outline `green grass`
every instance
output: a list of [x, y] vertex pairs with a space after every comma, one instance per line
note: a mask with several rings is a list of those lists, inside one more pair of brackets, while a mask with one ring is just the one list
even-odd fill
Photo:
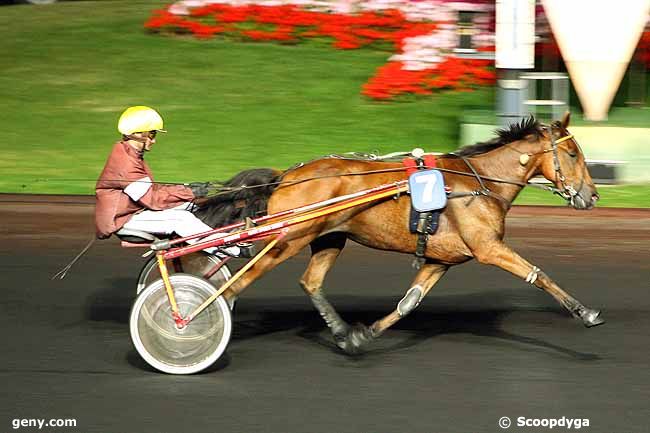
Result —
[[161, 137], [148, 159], [159, 181], [184, 181], [225, 178], [246, 167], [267, 166], [282, 168], [329, 153], [351, 151], [372, 151], [389, 152], [419, 147], [444, 151], [455, 148], [458, 120], [464, 107], [481, 105], [491, 97], [491, 90], [468, 94], [450, 94], [410, 103], [375, 103], [360, 95], [361, 86], [388, 57], [386, 52], [366, 50], [341, 51], [315, 44], [288, 46], [160, 36], [145, 33], [142, 26], [152, 9], [163, 6], [163, 2], [118, 1], [60, 3], [44, 7], [7, 6], [0, 9], [0, 23], [11, 37], [1, 41], [0, 56], [13, 60], [0, 65], [0, 98], [4, 103], [4, 138], [1, 143], [0, 191], [10, 192], [89, 193], [111, 147], [118, 136], [115, 125], [120, 112], [129, 105], [144, 104], [156, 107], [164, 115], [169, 133]]
[[128, 106], [142, 104], [156, 107], [164, 115], [169, 133], [162, 136], [147, 158], [158, 181], [184, 182], [198, 180], [224, 179], [243, 169], [254, 167], [286, 168], [298, 162], [337, 152], [358, 151], [395, 152], [421, 147], [429, 151], [449, 151], [457, 146], [460, 120], [466, 110], [492, 107], [495, 98], [491, 88], [472, 93], [450, 93], [409, 102], [376, 103], [361, 96], [361, 86], [388, 57], [389, 52], [368, 50], [338, 51], [319, 41], [293, 46], [270, 44], [242, 43], [219, 40], [199, 41], [189, 37], [169, 37], [145, 33], [142, 26], [152, 10], [164, 6], [167, 1], [117, 0], [64, 2], [40, 7], [21, 5], [0, 7], [0, 22], [5, 34], [0, 44], [0, 100], [3, 104], [0, 173], [0, 192], [92, 194], [94, 183], [117, 136], [116, 125], [120, 112]]

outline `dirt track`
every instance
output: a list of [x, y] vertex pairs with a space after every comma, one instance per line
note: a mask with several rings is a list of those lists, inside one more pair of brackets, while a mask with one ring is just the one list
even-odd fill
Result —
[[[588, 330], [568, 316], [551, 298], [500, 270], [471, 263], [452, 269], [417, 309], [380, 340], [362, 357], [352, 359], [335, 350], [322, 322], [296, 284], [308, 257], [303, 254], [278, 268], [245, 293], [235, 312], [235, 333], [226, 356], [208, 373], [187, 377], [166, 376], [150, 371], [131, 347], [126, 321], [134, 293], [134, 279], [142, 262], [137, 251], [120, 249], [117, 240], [99, 242], [64, 282], [48, 280], [92, 235], [92, 198], [0, 195], [0, 218], [2, 222], [3, 304], [4, 351], [0, 364], [3, 385], [0, 409], [0, 431], [10, 431], [12, 418], [77, 418], [77, 428], [40, 431], [101, 432], [258, 432], [497, 432], [499, 418], [589, 418], [588, 432], [648, 432], [650, 392], [649, 347], [650, 310], [650, 210], [597, 209], [588, 213], [561, 208], [515, 207], [508, 218], [507, 242], [587, 305], [602, 309], [607, 325]], [[394, 308], [413, 276], [409, 257], [349, 246], [325, 283], [331, 300], [348, 321], [369, 323]], [[551, 431], [513, 425], [508, 431]]]

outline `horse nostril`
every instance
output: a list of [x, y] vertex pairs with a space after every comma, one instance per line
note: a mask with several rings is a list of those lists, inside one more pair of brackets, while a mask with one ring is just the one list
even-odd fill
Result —
[[594, 202], [598, 200], [599, 200], [600, 196], [598, 193], [593, 193], [591, 199], [592, 197], [592, 201]]

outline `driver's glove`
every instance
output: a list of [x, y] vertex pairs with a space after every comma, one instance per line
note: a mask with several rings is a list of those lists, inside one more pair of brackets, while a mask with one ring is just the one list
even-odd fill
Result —
[[198, 198], [204, 197], [208, 195], [210, 184], [209, 182], [194, 182], [187, 185], [191, 190], [195, 197]]

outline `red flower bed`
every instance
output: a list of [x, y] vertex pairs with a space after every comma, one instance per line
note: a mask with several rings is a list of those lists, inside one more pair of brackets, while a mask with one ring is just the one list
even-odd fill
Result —
[[[303, 10], [291, 5], [275, 6], [250, 5], [234, 6], [227, 4], [212, 4], [192, 9], [189, 16], [174, 15], [167, 10], [156, 10], [144, 25], [147, 30], [158, 32], [186, 33], [202, 39], [212, 38], [216, 35], [226, 35], [252, 41], [274, 41], [284, 43], [296, 43], [305, 38], [331, 38], [333, 47], [339, 49], [356, 49], [379, 42], [392, 47], [396, 51], [401, 52], [406, 38], [429, 34], [436, 29], [435, 23], [409, 22], [398, 10], [387, 10], [382, 13], [366, 12], [356, 15], [333, 14]], [[402, 62], [390, 62], [377, 70], [377, 74], [364, 85], [362, 93], [371, 98], [383, 100], [406, 94], [428, 94], [441, 89], [468, 90], [479, 85], [492, 84], [495, 79], [490, 62], [463, 60], [448, 57], [444, 62], [423, 71], [404, 71]]]
[[492, 84], [496, 78], [494, 71], [487, 69], [491, 62], [486, 60], [468, 60], [449, 57], [438, 65], [429, 69], [414, 71], [404, 70], [402, 62], [391, 62], [379, 68], [376, 75], [369, 80], [363, 87], [363, 94], [374, 99], [387, 100], [405, 94], [415, 94], [426, 95], [438, 90], [447, 90], [467, 91], [477, 86]]
[[[183, 17], [172, 14], [166, 10], [155, 10], [151, 18], [144, 25], [146, 29], [153, 31], [188, 31], [198, 37], [226, 32], [259, 41], [289, 40], [296, 41], [301, 38], [312, 37], [329, 37], [333, 39], [333, 46], [340, 49], [355, 49], [379, 41], [392, 42], [398, 49], [403, 38], [429, 33], [435, 29], [435, 24], [414, 23], [406, 20], [399, 11], [389, 10], [382, 14], [367, 12], [357, 15], [332, 14], [302, 10], [292, 5], [276, 6], [246, 5], [242, 6], [234, 6], [226, 4], [213, 4], [193, 9], [189, 17]], [[245, 23], [257, 24], [275, 27], [275, 31], [242, 29], [236, 25]], [[208, 20], [217, 24], [207, 24]]]

